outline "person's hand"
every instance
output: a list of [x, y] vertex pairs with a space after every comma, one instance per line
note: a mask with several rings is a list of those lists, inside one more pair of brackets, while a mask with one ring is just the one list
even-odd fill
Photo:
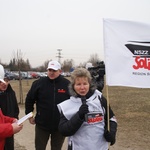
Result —
[[32, 117], [30, 119], [29, 117], [29, 122], [34, 125], [35, 123], [35, 119], [36, 118]]
[[12, 123], [13, 131], [14, 134], [18, 133], [23, 127], [23, 124], [18, 125], [17, 122], [13, 122], [15, 123]]
[[18, 121], [18, 119], [14, 119], [13, 122], [13, 123], [17, 123]]
[[80, 108], [79, 109], [78, 114], [79, 112], [79, 117], [82, 119], [84, 119], [85, 114], [87, 114], [89, 112], [88, 107], [88, 105], [86, 104], [82, 104]]
[[114, 144], [116, 140], [115, 139], [115, 135], [109, 131], [107, 130], [104, 131], [104, 136], [107, 142], [110, 142], [110, 145], [113, 145]]

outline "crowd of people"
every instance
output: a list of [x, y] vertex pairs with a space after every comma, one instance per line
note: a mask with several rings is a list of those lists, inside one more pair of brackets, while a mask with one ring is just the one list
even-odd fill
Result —
[[[104, 85], [104, 77], [98, 81], [93, 80], [92, 76], [88, 68], [76, 68], [71, 74], [71, 79], [69, 80], [62, 76], [61, 64], [57, 61], [53, 60], [48, 63], [47, 72], [47, 76], [36, 80], [33, 82], [26, 96], [25, 103], [25, 114], [27, 114], [34, 111], [36, 115], [29, 118], [30, 124], [35, 126], [35, 150], [45, 150], [49, 140], [50, 139], [51, 150], [61, 150], [66, 136], [68, 139], [68, 150], [92, 150], [90, 149], [99, 150], [108, 150], [110, 145], [114, 144], [116, 140], [117, 125], [117, 121], [115, 115], [110, 106], [107, 108], [107, 101], [102, 92]], [[15, 91], [12, 89], [8, 79], [4, 75], [4, 69], [2, 65], [0, 65], [0, 117], [0, 150], [14, 150], [14, 134], [19, 132], [23, 128], [23, 124], [18, 125], [17, 121], [19, 114], [19, 109], [16, 98]], [[103, 84], [95, 84], [96, 82], [100, 82]], [[101, 85], [101, 89], [97, 86]], [[9, 131], [4, 130], [7, 128]], [[109, 111], [106, 110], [109, 108]]]

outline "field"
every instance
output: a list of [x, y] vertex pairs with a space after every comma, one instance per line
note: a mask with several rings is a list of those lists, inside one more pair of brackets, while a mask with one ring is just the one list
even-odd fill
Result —
[[[103, 95], [108, 99], [111, 106], [117, 118], [118, 122], [117, 141], [115, 145], [110, 147], [110, 149], [117, 150], [150, 150], [150, 89], [135, 88], [123, 87], [108, 87], [108, 95], [106, 95], [106, 85], [103, 91]], [[34, 80], [22, 80], [23, 92], [23, 99], [25, 99], [27, 93], [33, 81]], [[17, 81], [11, 81], [11, 84], [16, 93], [19, 103], [19, 82]], [[24, 104], [19, 104], [19, 107], [22, 108]]]

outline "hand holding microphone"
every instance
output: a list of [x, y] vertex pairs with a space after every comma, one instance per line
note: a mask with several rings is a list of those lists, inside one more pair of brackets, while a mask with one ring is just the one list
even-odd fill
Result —
[[85, 114], [87, 114], [89, 112], [88, 107], [88, 105], [86, 103], [86, 97], [81, 97], [82, 103], [82, 104], [79, 109], [79, 113], [78, 111], [79, 115], [79, 116], [82, 120], [83, 119], [85, 118]]
[[86, 104], [86, 97], [85, 96], [81, 96], [81, 98], [82, 104]]

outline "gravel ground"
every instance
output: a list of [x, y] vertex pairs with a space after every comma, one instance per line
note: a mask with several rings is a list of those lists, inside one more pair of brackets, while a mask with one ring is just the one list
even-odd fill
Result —
[[27, 150], [25, 147], [20, 145], [15, 141], [15, 150]]

